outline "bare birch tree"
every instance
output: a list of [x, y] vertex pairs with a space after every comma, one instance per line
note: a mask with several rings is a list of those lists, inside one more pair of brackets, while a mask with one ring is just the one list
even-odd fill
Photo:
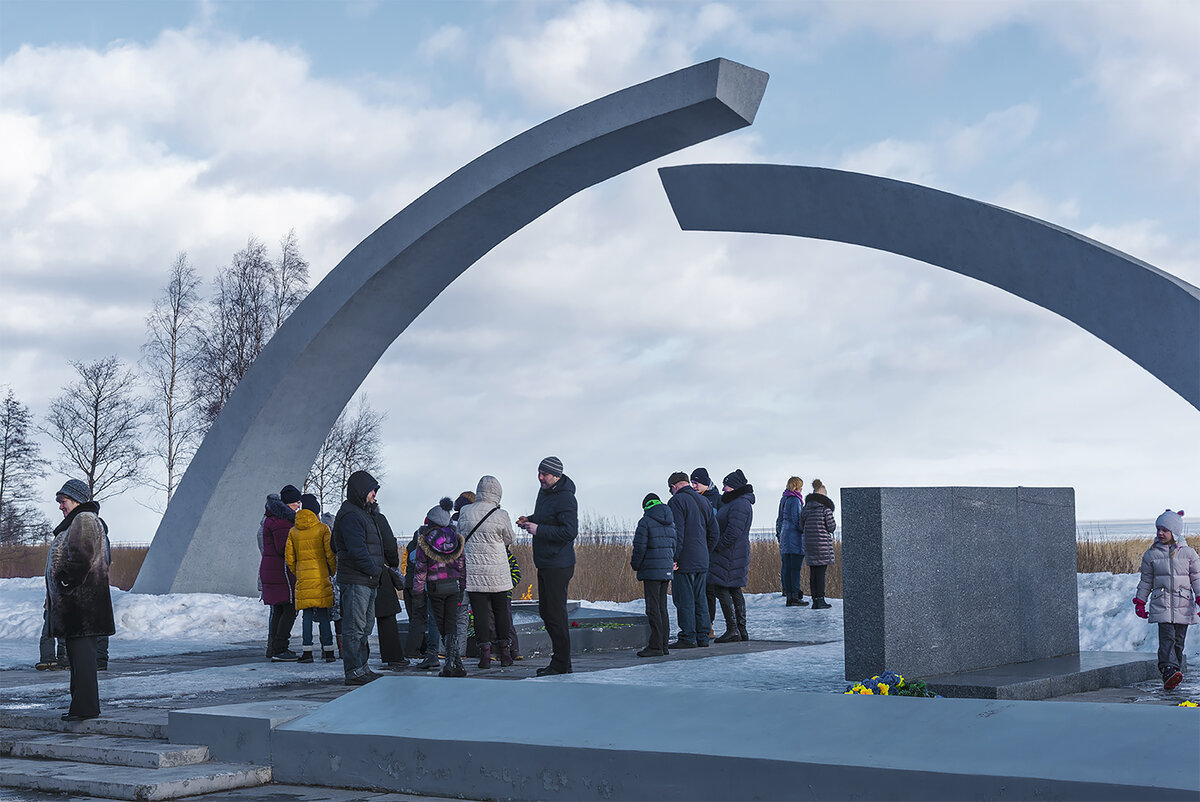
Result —
[[366, 395], [362, 394], [348, 404], [331, 428], [305, 481], [305, 490], [317, 496], [323, 508], [335, 506], [343, 499], [349, 475], [358, 470], [366, 470], [378, 479], [383, 479], [381, 428], [387, 416], [371, 408]]
[[146, 320], [147, 338], [142, 347], [141, 364], [149, 380], [151, 393], [149, 426], [153, 442], [153, 456], [160, 460], [165, 474], [165, 480], [151, 479], [152, 483], [165, 493], [165, 503], [169, 503], [185, 467], [196, 447], [202, 430], [202, 422], [197, 410], [198, 400], [185, 383], [193, 376], [199, 355], [199, 318], [201, 311], [200, 278], [184, 252], [180, 252], [170, 267], [167, 283]]
[[195, 398], [206, 429], [215, 419], [244, 375], [267, 342], [272, 331], [270, 303], [272, 265], [267, 257], [265, 244], [251, 236], [245, 248], [235, 253], [229, 265], [221, 270], [216, 277], [203, 329], [193, 381]]
[[94, 498], [117, 495], [143, 479], [147, 453], [143, 447], [140, 427], [149, 411], [149, 404], [135, 395], [136, 377], [114, 356], [89, 363], [71, 362], [80, 379], [69, 385], [60, 396], [51, 402], [43, 430], [63, 449], [58, 467], [69, 473], [81, 472]]
[[272, 305], [274, 313], [274, 331], [278, 330], [284, 321], [299, 304], [307, 294], [309, 277], [309, 264], [300, 253], [296, 232], [293, 227], [280, 241], [280, 255], [272, 275]]
[[49, 522], [37, 507], [36, 482], [45, 476], [47, 463], [42, 459], [39, 445], [33, 438], [33, 417], [28, 408], [18, 400], [10, 387], [0, 407], [0, 545], [27, 543], [43, 539], [49, 531]]
[[235, 253], [229, 265], [221, 270], [214, 281], [213, 293], [200, 325], [202, 333], [192, 384], [205, 432], [214, 421], [244, 375], [270, 338], [307, 292], [308, 264], [300, 255], [295, 235], [293, 231], [281, 241], [282, 254], [279, 262], [272, 262], [268, 257], [266, 246], [254, 236], [249, 237], [245, 248]]

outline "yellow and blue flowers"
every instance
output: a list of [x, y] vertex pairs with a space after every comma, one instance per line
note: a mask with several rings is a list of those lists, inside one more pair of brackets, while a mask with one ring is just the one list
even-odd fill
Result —
[[937, 694], [932, 693], [922, 681], [907, 682], [902, 675], [894, 672], [886, 672], [866, 680], [848, 685], [845, 694], [890, 696], [888, 695], [940, 698]]

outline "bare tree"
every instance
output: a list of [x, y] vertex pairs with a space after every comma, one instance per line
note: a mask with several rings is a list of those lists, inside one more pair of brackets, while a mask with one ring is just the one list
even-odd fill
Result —
[[280, 241], [280, 259], [276, 262], [272, 277], [272, 305], [274, 313], [274, 331], [278, 330], [284, 321], [299, 304], [307, 294], [309, 277], [309, 264], [300, 253], [297, 236], [293, 227]]
[[151, 393], [150, 430], [153, 436], [153, 455], [162, 461], [166, 481], [150, 480], [164, 492], [168, 505], [180, 477], [198, 442], [202, 427], [197, 411], [197, 398], [184, 384], [194, 373], [199, 355], [200, 278], [184, 252], [180, 252], [170, 267], [167, 283], [146, 320], [147, 338], [142, 347], [141, 364], [149, 379]]
[[375, 411], [370, 405], [366, 395], [362, 394], [344, 409], [329, 432], [305, 481], [305, 490], [317, 496], [323, 508], [334, 505], [341, 500], [350, 474], [358, 470], [367, 470], [378, 479], [383, 479], [381, 430], [386, 414]]
[[135, 395], [136, 377], [114, 356], [90, 363], [71, 362], [80, 379], [67, 387], [62, 395], [51, 402], [43, 430], [56, 441], [62, 450], [60, 469], [69, 472], [81, 471], [95, 498], [118, 494], [143, 478], [143, 466], [148, 455], [142, 446], [140, 427], [149, 410], [149, 405]]
[[193, 378], [194, 394], [206, 428], [213, 422], [249, 367], [265, 345], [271, 333], [270, 291], [272, 267], [262, 242], [251, 236], [245, 248], [235, 253], [229, 265], [221, 270], [215, 279], [207, 317], [202, 324], [203, 334]]
[[36, 507], [36, 481], [44, 477], [47, 463], [41, 457], [39, 444], [32, 438], [33, 418], [28, 408], [20, 402], [9, 387], [0, 409], [0, 544], [19, 544], [42, 539], [49, 530], [48, 520]]
[[240, 381], [272, 335], [304, 296], [307, 290], [308, 265], [300, 255], [293, 230], [281, 242], [283, 254], [279, 263], [271, 263], [264, 243], [252, 236], [248, 239], [246, 247], [234, 254], [230, 264], [218, 273], [206, 314], [201, 324], [202, 334], [197, 362], [193, 371], [193, 391], [205, 429], [214, 421]]

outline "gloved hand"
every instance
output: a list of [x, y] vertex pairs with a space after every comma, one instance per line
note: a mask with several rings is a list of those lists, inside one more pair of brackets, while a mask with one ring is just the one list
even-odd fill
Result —
[[1134, 597], [1133, 602], [1135, 608], [1135, 612], [1137, 616], [1143, 619], [1148, 619], [1148, 614], [1145, 608], [1145, 601]]

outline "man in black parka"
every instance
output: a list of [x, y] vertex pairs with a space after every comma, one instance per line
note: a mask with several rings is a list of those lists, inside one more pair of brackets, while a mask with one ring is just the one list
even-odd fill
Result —
[[677, 611], [679, 633], [678, 640], [668, 645], [671, 650], [709, 646], [710, 620], [706, 598], [706, 580], [709, 568], [710, 555], [719, 538], [719, 531], [712, 505], [692, 488], [687, 474], [678, 471], [669, 477], [668, 486], [672, 495], [668, 505], [674, 517], [676, 544], [672, 592]]
[[336, 516], [332, 535], [333, 545], [337, 555], [337, 579], [341, 596], [342, 634], [342, 653], [346, 685], [363, 685], [381, 676], [367, 667], [369, 649], [367, 641], [375, 621], [375, 602], [385, 565], [382, 534], [374, 514], [377, 509], [375, 501], [379, 484], [367, 471], [355, 471], [348, 479], [345, 499]]
[[537, 575], [540, 614], [552, 643], [553, 656], [549, 665], [537, 670], [537, 676], [571, 673], [570, 638], [567, 608], [569, 582], [573, 575], [575, 563], [574, 542], [578, 534], [578, 505], [573, 481], [565, 475], [562, 460], [551, 455], [543, 460], [538, 467], [539, 490], [533, 514], [518, 518], [518, 525], [533, 536], [533, 554]]

